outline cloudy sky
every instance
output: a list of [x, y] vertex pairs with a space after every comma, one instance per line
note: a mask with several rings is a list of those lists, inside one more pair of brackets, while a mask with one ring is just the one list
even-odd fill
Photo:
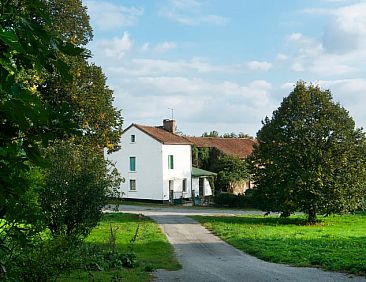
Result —
[[231, 132], [244, 132], [254, 136], [261, 126], [261, 120], [271, 115], [298, 80], [320, 84], [322, 88], [331, 90], [335, 101], [339, 102], [350, 112], [358, 127], [366, 127], [366, 1], [340, 0], [151, 0], [104, 0], [83, 0], [87, 6], [94, 32], [94, 40], [89, 46], [93, 53], [93, 61], [103, 67], [109, 85], [114, 91], [116, 107], [122, 109], [126, 127], [132, 123], [159, 125], [164, 118], [170, 118], [173, 108], [179, 131], [191, 135], [200, 135], [206, 131], [216, 130], [220, 133]]

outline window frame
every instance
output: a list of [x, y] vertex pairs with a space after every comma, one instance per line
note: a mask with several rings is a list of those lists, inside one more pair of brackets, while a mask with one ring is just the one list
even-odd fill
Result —
[[[130, 179], [129, 184], [129, 191], [133, 191], [133, 192], [137, 191], [136, 186], [136, 179]], [[131, 188], [134, 187], [134, 189]], [[133, 186], [132, 184], [133, 182]]]
[[136, 172], [136, 157], [134, 156], [130, 156], [129, 159], [129, 171], [132, 172]]
[[130, 143], [135, 143], [136, 141], [136, 135], [135, 134], [131, 134], [130, 137]]
[[168, 155], [168, 169], [174, 169], [174, 155]]

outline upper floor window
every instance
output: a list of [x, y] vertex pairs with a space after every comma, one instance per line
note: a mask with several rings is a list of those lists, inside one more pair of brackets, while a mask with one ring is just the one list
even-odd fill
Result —
[[168, 155], [168, 168], [170, 169], [174, 169], [174, 159], [173, 155]]
[[136, 139], [135, 135], [131, 135], [130, 138], [131, 136], [131, 143], [135, 143], [135, 139]]
[[131, 172], [136, 171], [136, 157], [130, 157], [130, 170]]

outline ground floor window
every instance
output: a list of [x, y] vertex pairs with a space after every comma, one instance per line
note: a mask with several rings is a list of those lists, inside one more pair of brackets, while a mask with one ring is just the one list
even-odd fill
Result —
[[132, 179], [130, 179], [130, 191], [136, 191], [136, 180]]

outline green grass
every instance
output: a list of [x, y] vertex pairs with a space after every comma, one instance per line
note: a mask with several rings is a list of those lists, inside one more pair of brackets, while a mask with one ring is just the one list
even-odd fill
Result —
[[121, 268], [117, 270], [109, 271], [94, 271], [90, 272], [78, 270], [74, 272], [69, 276], [59, 280], [60, 281], [147, 281], [151, 280], [151, 276], [149, 272], [145, 271], [146, 268], [157, 269], [178, 270], [180, 266], [176, 259], [173, 248], [169, 243], [157, 224], [147, 217], [139, 217], [138, 215], [117, 213], [105, 214], [99, 226], [94, 229], [85, 242], [93, 245], [97, 245], [107, 249], [110, 247], [109, 241], [110, 235], [110, 223], [116, 232], [116, 246], [118, 250], [123, 253], [127, 253], [129, 243], [135, 232], [139, 223], [140, 225], [138, 235], [134, 245], [134, 251], [137, 257], [138, 263], [136, 268]]
[[199, 221], [207, 228], [227, 242], [237, 248], [257, 257], [267, 261], [299, 266], [314, 266], [334, 271], [339, 271], [363, 275], [366, 275], [366, 214], [360, 214], [356, 215], [349, 215], [326, 217], [319, 217], [320, 221], [315, 225], [306, 225], [305, 217], [299, 216], [295, 216], [285, 219], [273, 216], [264, 217], [260, 216], [210, 217], [193, 216], [193, 218]]

